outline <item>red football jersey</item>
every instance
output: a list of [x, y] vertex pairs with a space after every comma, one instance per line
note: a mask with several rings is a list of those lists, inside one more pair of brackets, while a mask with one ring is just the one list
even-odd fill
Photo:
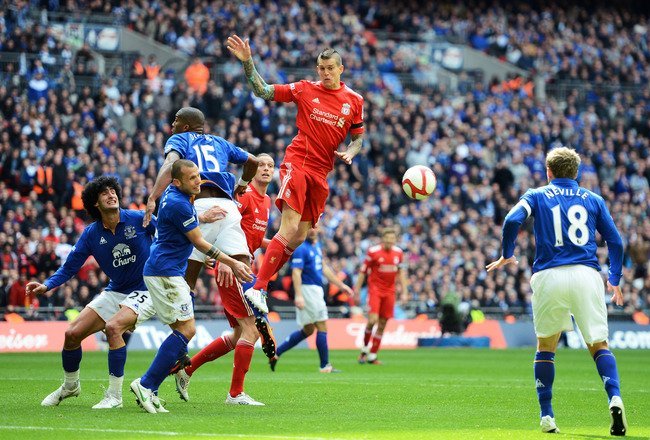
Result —
[[395, 284], [403, 259], [403, 251], [394, 245], [390, 250], [386, 250], [382, 245], [377, 245], [368, 249], [367, 255], [361, 267], [361, 272], [367, 274], [367, 278], [369, 294], [383, 296], [394, 295], [396, 289]]
[[241, 225], [243, 231], [246, 237], [249, 251], [252, 256], [256, 250], [259, 249], [265, 236], [270, 212], [271, 200], [267, 194], [261, 194], [250, 184], [245, 193], [238, 198], [238, 204], [239, 210], [242, 216]]
[[349, 134], [359, 134], [364, 132], [363, 119], [363, 97], [341, 82], [341, 87], [336, 90], [327, 89], [319, 82], [302, 81], [281, 85], [275, 85], [274, 102], [296, 102], [298, 109], [296, 124], [299, 132], [293, 139], [286, 151], [284, 162], [308, 169], [324, 177], [334, 168], [334, 153]]

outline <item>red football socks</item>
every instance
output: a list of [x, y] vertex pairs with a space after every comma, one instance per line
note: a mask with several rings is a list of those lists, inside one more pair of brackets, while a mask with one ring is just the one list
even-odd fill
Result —
[[370, 352], [376, 354], [378, 351], [381, 343], [382, 335], [383, 334], [375, 334], [372, 338], [372, 346]]
[[249, 369], [254, 350], [254, 344], [244, 339], [240, 338], [235, 347], [234, 360], [234, 366], [232, 376], [230, 392], [230, 397], [235, 397], [243, 392], [245, 376]]
[[262, 264], [258, 271], [257, 280], [254, 285], [255, 290], [267, 289], [270, 278], [280, 270], [285, 263], [289, 260], [295, 249], [290, 248], [287, 243], [286, 239], [278, 234], [276, 234], [267, 247]]
[[190, 376], [201, 366], [205, 363], [212, 361], [224, 355], [233, 350], [234, 346], [233, 345], [232, 334], [227, 334], [216, 339], [191, 358], [191, 366], [185, 367], [185, 372]]
[[366, 347], [367, 347], [369, 343], [372, 336], [372, 329], [369, 330], [367, 327], [364, 334], [364, 341], [363, 346]]

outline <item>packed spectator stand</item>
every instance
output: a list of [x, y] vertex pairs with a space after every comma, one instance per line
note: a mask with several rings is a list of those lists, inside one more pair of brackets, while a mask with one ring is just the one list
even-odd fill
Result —
[[[309, 74], [317, 53], [326, 45], [340, 49], [346, 69], [342, 79], [366, 97], [366, 149], [349, 167], [339, 162], [330, 177], [331, 196], [322, 222], [326, 253], [333, 266], [351, 286], [368, 246], [377, 243], [380, 226], [399, 225], [399, 245], [407, 251], [411, 286], [409, 298], [399, 297], [396, 317], [435, 316], [442, 300], [451, 298], [498, 316], [531, 314], [529, 277], [534, 253], [531, 223], [522, 233], [517, 250], [520, 265], [489, 276], [483, 267], [500, 254], [500, 222], [525, 189], [545, 183], [545, 152], [556, 145], [570, 145], [583, 155], [580, 184], [604, 196], [626, 245], [623, 286], [626, 306], [609, 311], [622, 320], [650, 307], [650, 235], [649, 202], [650, 156], [648, 110], [650, 103], [647, 16], [634, 9], [613, 9], [604, 4], [567, 7], [561, 3], [493, 2], [484, 10], [445, 2], [307, 2], [180, 2], [173, 5], [142, 1], [66, 1], [53, 8], [62, 13], [84, 10], [110, 15], [119, 23], [189, 55], [188, 71], [172, 71], [158, 64], [155, 55], [142, 54], [129, 64], [101, 74], [92, 51], [86, 45], [76, 49], [57, 39], [41, 10], [60, 2], [0, 2], [0, 241], [1, 245], [0, 306], [31, 319], [66, 319], [62, 310], [85, 306], [107, 281], [90, 260], [76, 279], [41, 298], [28, 298], [23, 291], [27, 279], [43, 280], [64, 261], [87, 219], [80, 203], [80, 192], [87, 181], [101, 174], [118, 176], [124, 190], [122, 206], [141, 210], [160, 166], [173, 112], [186, 104], [201, 108], [208, 118], [206, 129], [254, 153], [269, 152], [279, 162], [295, 131], [293, 105], [265, 103], [251, 95], [238, 63], [222, 45], [232, 31], [251, 36], [262, 76], [270, 82], [288, 82]], [[540, 99], [528, 89], [500, 81], [464, 75], [456, 90], [422, 80], [435, 68], [425, 56], [416, 56], [399, 43], [419, 44], [446, 39], [464, 43], [542, 77], [549, 88], [572, 81], [561, 94]], [[407, 167], [417, 164], [429, 165], [439, 178], [436, 195], [423, 202], [412, 202], [403, 195], [399, 181]], [[197, 305], [211, 317], [220, 309], [213, 279], [207, 274], [197, 286]], [[275, 282], [276, 306], [286, 305], [290, 287], [281, 277]], [[348, 302], [331, 290], [330, 305], [349, 314]], [[272, 229], [279, 225], [278, 211], [273, 210]], [[605, 266], [607, 253], [604, 247], [598, 251]]]

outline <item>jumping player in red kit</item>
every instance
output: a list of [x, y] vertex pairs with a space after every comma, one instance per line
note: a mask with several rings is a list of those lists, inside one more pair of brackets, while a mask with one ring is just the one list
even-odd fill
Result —
[[[335, 49], [326, 49], [319, 54], [317, 60], [317, 71], [320, 81], [313, 82], [304, 80], [284, 85], [268, 85], [261, 77], [255, 68], [248, 39], [243, 40], [235, 34], [227, 40], [227, 49], [242, 62], [246, 77], [255, 95], [269, 101], [284, 102], [295, 102], [298, 108], [297, 121], [298, 133], [288, 147], [280, 169], [281, 185], [276, 203], [282, 214], [279, 231], [270, 242], [253, 288], [246, 290], [244, 294], [258, 310], [267, 314], [266, 291], [269, 280], [289, 259], [295, 249], [304, 242], [310, 228], [316, 224], [324, 210], [329, 191], [326, 179], [328, 173], [333, 169], [335, 156], [349, 165], [361, 149], [364, 131], [363, 118], [363, 98], [339, 80], [344, 69], [340, 54]], [[339, 145], [344, 142], [349, 133], [352, 139], [345, 152], [338, 151]]]
[[[190, 379], [194, 372], [205, 363], [216, 360], [233, 350], [240, 339], [252, 342], [244, 354], [235, 353], [235, 358], [230, 391], [226, 400], [226, 404], [253, 405], [265, 405], [244, 393], [244, 379], [250, 365], [258, 329], [263, 339], [273, 339], [270, 326], [256, 327], [256, 320], [253, 311], [244, 297], [242, 285], [234, 278], [233, 273], [227, 266], [218, 264], [216, 273], [218, 290], [222, 300], [226, 316], [234, 332], [219, 337], [191, 358], [191, 364], [187, 366], [178, 363], [172, 371], [175, 375], [177, 390], [182, 400], [189, 401], [188, 390]], [[239, 196], [237, 203], [242, 217], [241, 227], [246, 237], [249, 252], [252, 256], [258, 248], [266, 246], [268, 241], [265, 236], [271, 205], [270, 197], [265, 193], [272, 179], [275, 166], [273, 159], [267, 154], [263, 153], [256, 156], [259, 164], [256, 174], [243, 195]], [[275, 341], [273, 340], [272, 352], [266, 355], [272, 357], [275, 353]]]
[[[396, 280], [399, 272], [400, 278], [400, 283], [403, 295], [408, 295], [408, 286], [407, 271], [403, 264], [404, 257], [403, 252], [399, 247], [395, 246], [397, 238], [395, 230], [391, 228], [387, 228], [382, 231], [381, 244], [369, 248], [353, 291], [359, 293], [367, 275], [368, 283], [368, 303], [369, 307], [368, 318], [364, 336], [364, 342], [359, 359], [359, 363], [380, 364], [377, 355], [385, 327], [388, 319], [392, 318], [395, 304]], [[376, 329], [373, 335], [373, 329], [376, 324]], [[368, 345], [372, 339], [372, 346]]]

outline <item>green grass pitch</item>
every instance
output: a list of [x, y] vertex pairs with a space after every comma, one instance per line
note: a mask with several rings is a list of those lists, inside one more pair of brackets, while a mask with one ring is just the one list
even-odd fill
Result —
[[[159, 390], [170, 414], [147, 414], [137, 407], [127, 387], [131, 380], [143, 374], [153, 357], [154, 352], [129, 352], [124, 387], [124, 408], [116, 410], [92, 410], [91, 406], [99, 401], [107, 381], [106, 353], [84, 353], [81, 367], [82, 395], [65, 400], [58, 407], [42, 408], [40, 401], [61, 383], [62, 375], [59, 353], [1, 354], [0, 431], [1, 439], [190, 439], [318, 439], [545, 439], [549, 436], [539, 431], [538, 408], [532, 377], [533, 349], [494, 350], [460, 349], [421, 349], [413, 351], [381, 351], [382, 366], [357, 365], [355, 351], [335, 351], [330, 354], [333, 364], [344, 371], [340, 374], [319, 374], [316, 351], [293, 350], [280, 359], [275, 373], [271, 372], [261, 351], [256, 351], [246, 383], [246, 392], [268, 405], [264, 407], [227, 406], [223, 403], [228, 390], [232, 365], [232, 354], [206, 365], [195, 374], [190, 385], [190, 402], [181, 402], [175, 391], [173, 379], [169, 377]], [[561, 434], [555, 438], [590, 439], [609, 439], [609, 418], [606, 395], [587, 351], [562, 350], [556, 357], [556, 378], [554, 388], [554, 407]], [[617, 356], [629, 424], [628, 438], [650, 438], [650, 351], [618, 351]]]

